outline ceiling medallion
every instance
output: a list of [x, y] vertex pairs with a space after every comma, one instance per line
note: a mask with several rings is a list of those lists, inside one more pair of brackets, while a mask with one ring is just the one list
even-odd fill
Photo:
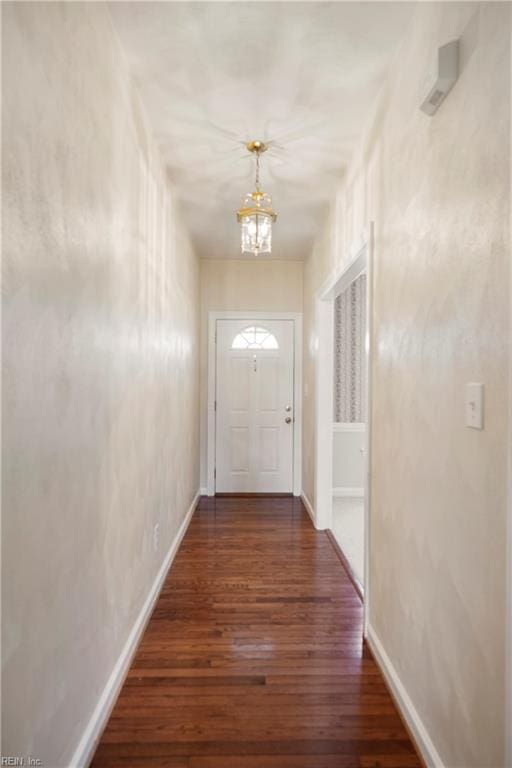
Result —
[[255, 191], [246, 195], [240, 208], [237, 213], [237, 219], [241, 224], [241, 253], [251, 253], [255, 255], [271, 253], [272, 223], [276, 221], [277, 216], [272, 209], [272, 197], [260, 189], [259, 174], [260, 155], [267, 150], [267, 145], [260, 141], [251, 141], [246, 146], [247, 150], [255, 155], [256, 161]]

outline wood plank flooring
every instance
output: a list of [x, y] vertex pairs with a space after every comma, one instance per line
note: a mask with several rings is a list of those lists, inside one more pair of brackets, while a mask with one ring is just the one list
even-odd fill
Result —
[[299, 499], [281, 498], [203, 498], [184, 538], [93, 761], [94, 768], [411, 768], [421, 765], [374, 661], [362, 643], [362, 606], [325, 533], [316, 532]]

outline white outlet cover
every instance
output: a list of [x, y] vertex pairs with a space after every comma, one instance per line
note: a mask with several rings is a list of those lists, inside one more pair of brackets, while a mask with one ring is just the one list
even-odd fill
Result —
[[465, 411], [465, 421], [467, 427], [480, 430], [484, 429], [484, 385], [481, 383], [475, 383], [471, 382], [466, 384]]

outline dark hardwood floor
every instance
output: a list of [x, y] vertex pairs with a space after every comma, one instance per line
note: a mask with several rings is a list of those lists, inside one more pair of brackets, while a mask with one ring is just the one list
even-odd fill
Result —
[[94, 768], [337, 768], [359, 767], [408, 768], [421, 765], [377, 667], [361, 640], [362, 605], [326, 534], [315, 531], [299, 499], [285, 498], [232, 498], [202, 499], [183, 541], [93, 761]]

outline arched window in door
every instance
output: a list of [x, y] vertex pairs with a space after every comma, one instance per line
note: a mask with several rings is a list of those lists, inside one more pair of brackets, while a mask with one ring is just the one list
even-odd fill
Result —
[[268, 329], [258, 326], [249, 326], [236, 335], [232, 343], [231, 348], [241, 350], [247, 349], [264, 350], [272, 350], [279, 349], [279, 345], [275, 335], [271, 333]]

